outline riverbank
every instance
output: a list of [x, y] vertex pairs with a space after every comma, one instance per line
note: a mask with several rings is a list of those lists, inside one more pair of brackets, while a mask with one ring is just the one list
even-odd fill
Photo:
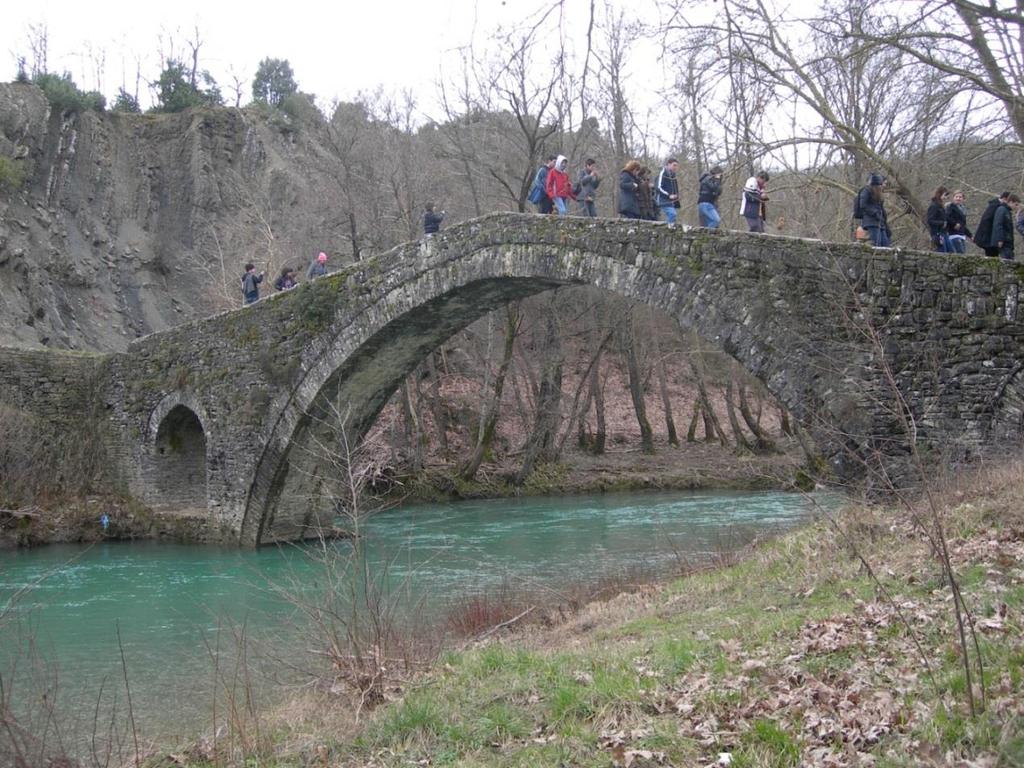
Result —
[[[391, 670], [378, 707], [353, 701], [329, 683], [294, 696], [289, 705], [244, 721], [227, 719], [219, 738], [146, 761], [148, 766], [307, 765], [339, 767], [429, 765], [520, 766], [874, 766], [941, 765], [990, 768], [1024, 764], [1024, 628], [1024, 461], [957, 477], [933, 491], [934, 507], [856, 508], [752, 549], [740, 563], [588, 605], [555, 626], [499, 627], [468, 649], [445, 654], [429, 671], [411, 676]], [[967, 637], [967, 667], [941, 565], [933, 554], [934, 518], [942, 521], [949, 553], [977, 637]], [[984, 686], [980, 685], [975, 650], [981, 650]]]
[[[680, 447], [663, 446], [653, 455], [615, 446], [599, 456], [568, 450], [560, 463], [539, 465], [523, 485], [515, 485], [510, 480], [518, 467], [512, 460], [483, 465], [472, 482], [459, 479], [454, 463], [432, 465], [419, 474], [393, 482], [385, 495], [385, 505], [467, 499], [507, 498], [517, 496], [567, 495], [646, 490], [796, 490], [814, 484], [804, 470], [805, 458], [794, 440], [780, 443], [782, 451], [767, 453], [740, 453], [715, 443], [687, 443]], [[204, 513], [161, 514], [129, 497], [111, 494], [81, 498], [48, 499], [23, 510], [0, 510], [0, 550], [56, 544], [108, 540], [157, 540], [182, 543], [201, 542], [210, 536]], [[106, 528], [100, 521], [106, 516]]]
[[421, 502], [545, 495], [566, 495], [649, 490], [807, 490], [815, 484], [806, 471], [806, 459], [795, 440], [780, 443], [781, 451], [765, 453], [741, 452], [713, 443], [686, 443], [679, 447], [661, 446], [655, 454], [645, 454], [637, 448], [612, 447], [600, 456], [577, 451], [565, 452], [559, 463], [539, 465], [523, 485], [515, 485], [512, 480], [519, 465], [510, 459], [482, 466], [472, 481], [457, 477], [457, 468], [451, 464], [430, 466], [418, 475], [404, 479], [391, 488], [388, 495], [393, 500]]

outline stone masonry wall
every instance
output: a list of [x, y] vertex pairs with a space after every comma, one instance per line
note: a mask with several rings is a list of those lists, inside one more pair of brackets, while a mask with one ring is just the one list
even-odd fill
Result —
[[[161, 458], [153, 447], [160, 423], [178, 405], [195, 413], [206, 441], [208, 509], [214, 536], [249, 544], [297, 535], [321, 514], [330, 474], [318, 466], [317, 444], [337, 433], [341, 409], [354, 435], [367, 428], [403, 376], [455, 331], [511, 300], [563, 285], [588, 284], [650, 304], [724, 350], [751, 371], [811, 431], [839, 477], [851, 479], [905, 464], [911, 430], [922, 447], [960, 457], [976, 454], [998, 435], [1019, 442], [1023, 394], [1020, 378], [1024, 328], [1017, 315], [1022, 268], [991, 259], [869, 249], [863, 245], [675, 228], [656, 223], [496, 214], [463, 224], [259, 303], [141, 339], [105, 363], [103, 401], [117, 435], [118, 460], [133, 491], [156, 506], [151, 480]], [[900, 400], [909, 405], [912, 431], [900, 414]]]
[[104, 358], [100, 355], [9, 347], [0, 347], [0, 406], [23, 410], [50, 424], [69, 429], [80, 429], [85, 415], [91, 412], [95, 404]]

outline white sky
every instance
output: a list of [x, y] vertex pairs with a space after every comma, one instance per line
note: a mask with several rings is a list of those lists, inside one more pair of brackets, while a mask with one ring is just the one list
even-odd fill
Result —
[[[242, 105], [251, 100], [251, 81], [259, 61], [266, 56], [289, 60], [301, 90], [315, 94], [322, 105], [382, 86], [386, 92], [412, 90], [423, 113], [434, 117], [438, 80], [447, 56], [449, 76], [456, 74], [452, 52], [475, 37], [479, 43], [498, 25], [513, 26], [542, 9], [556, 5], [555, 0], [414, 0], [317, 2], [294, 0], [270, 4], [259, 2], [225, 4], [184, 0], [158, 4], [128, 0], [42, 0], [7, 5], [0, 31], [0, 80], [14, 79], [18, 54], [31, 61], [29, 27], [45, 25], [48, 33], [48, 71], [69, 71], [82, 90], [101, 90], [111, 102], [122, 82], [133, 92], [137, 59], [141, 59], [143, 80], [158, 77], [162, 37], [165, 53], [172, 38], [176, 57], [187, 58], [187, 44], [198, 24], [201, 39], [200, 66], [214, 75], [228, 103], [234, 103], [233, 74], [244, 81]], [[560, 29], [567, 43], [583, 49], [590, 0], [564, 0]], [[613, 0], [615, 6], [657, 8], [654, 3]], [[150, 90], [143, 84], [138, 91], [143, 108], [150, 106]], [[643, 70], [657, 65], [648, 51]], [[96, 64], [101, 51], [106, 55], [99, 76]], [[650, 78], [645, 76], [636, 83], [650, 88]]]

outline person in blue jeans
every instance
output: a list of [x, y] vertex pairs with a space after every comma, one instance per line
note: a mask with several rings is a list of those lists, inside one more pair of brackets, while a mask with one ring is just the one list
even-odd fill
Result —
[[933, 250], [944, 253], [953, 252], [953, 247], [950, 241], [947, 230], [947, 215], [946, 204], [949, 194], [948, 189], [944, 186], [939, 186], [934, 192], [927, 210], [926, 219], [929, 229], [931, 243]]
[[868, 234], [871, 244], [875, 247], [889, 247], [891, 243], [891, 232], [889, 228], [883, 198], [883, 191], [884, 177], [877, 173], [870, 175], [869, 184], [860, 191], [859, 196], [858, 206], [863, 215], [862, 226]]
[[674, 224], [677, 219], [677, 210], [680, 206], [677, 177], [678, 161], [674, 157], [668, 159], [658, 175], [655, 186], [655, 203], [665, 215], [668, 224]]
[[952, 252], [962, 254], [966, 252], [966, 240], [973, 240], [974, 236], [967, 224], [967, 213], [965, 205], [965, 196], [962, 190], [955, 190], [952, 195], [952, 200], [946, 208], [946, 229]]
[[245, 272], [241, 279], [244, 304], [247, 305], [254, 303], [259, 300], [259, 284], [264, 280], [265, 272], [256, 273], [255, 266], [251, 263], [245, 264]]
[[719, 227], [721, 220], [717, 207], [717, 202], [722, 190], [723, 169], [719, 166], [715, 166], [711, 170], [704, 173], [700, 178], [698, 198], [698, 212], [700, 225], [707, 228], [714, 229]]

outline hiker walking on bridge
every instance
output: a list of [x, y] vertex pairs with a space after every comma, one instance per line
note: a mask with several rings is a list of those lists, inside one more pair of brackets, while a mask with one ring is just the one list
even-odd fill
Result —
[[719, 227], [721, 220], [717, 207], [717, 202], [722, 190], [723, 169], [719, 166], [715, 166], [711, 170], [704, 173], [699, 179], [698, 210], [700, 225], [710, 229], [715, 229]]
[[875, 247], [889, 247], [891, 243], [891, 234], [884, 205], [883, 194], [884, 177], [876, 173], [869, 176], [869, 184], [859, 191], [855, 206], [854, 217], [861, 219], [863, 228], [866, 232], [871, 243]]
[[586, 159], [585, 168], [580, 171], [578, 183], [579, 192], [578, 197], [581, 215], [591, 217], [597, 217], [595, 201], [596, 190], [600, 182], [595, 159]]
[[441, 224], [445, 216], [445, 210], [435, 214], [433, 203], [427, 203], [425, 207], [424, 220], [424, 231], [425, 235], [431, 235], [438, 232]]
[[750, 232], [765, 233], [766, 203], [769, 199], [765, 189], [770, 177], [766, 171], [761, 171], [749, 178], [744, 187], [741, 201], [740, 214], [746, 219]]
[[265, 272], [256, 273], [255, 266], [251, 263], [245, 264], [245, 271], [241, 279], [244, 305], [248, 305], [254, 303], [259, 300], [259, 284], [264, 280]]
[[307, 279], [311, 281], [316, 278], [327, 274], [327, 268], [326, 264], [328, 258], [325, 252], [320, 252], [315, 260], [311, 262], [307, 270]]
[[559, 216], [568, 216], [568, 200], [576, 200], [567, 171], [568, 160], [565, 156], [559, 155], [556, 160], [554, 167], [549, 170], [545, 185], [546, 194], [553, 202]]

